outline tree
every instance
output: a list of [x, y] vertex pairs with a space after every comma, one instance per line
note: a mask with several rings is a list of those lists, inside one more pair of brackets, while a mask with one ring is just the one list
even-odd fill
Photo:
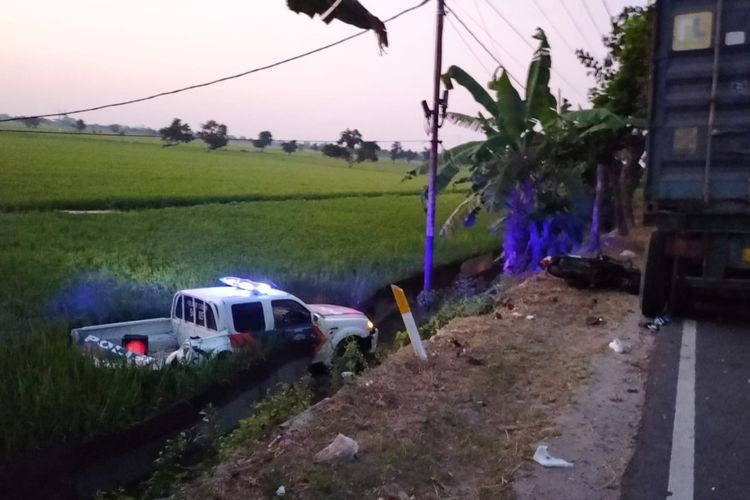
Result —
[[[603, 39], [609, 52], [601, 62], [584, 50], [577, 50], [578, 58], [594, 77], [598, 84], [589, 92], [595, 109], [604, 108], [623, 118], [631, 117], [635, 120], [646, 120], [648, 109], [648, 96], [651, 56], [651, 42], [654, 23], [654, 5], [646, 7], [626, 7], [617, 18], [613, 19], [611, 33]], [[633, 210], [633, 197], [642, 175], [643, 170], [639, 163], [645, 149], [645, 131], [627, 127], [610, 136], [612, 143], [609, 148], [614, 153], [608, 161], [610, 182], [613, 186], [616, 217], [625, 219], [616, 221], [621, 233], [627, 233], [627, 224], [633, 225], [635, 221]]]
[[391, 147], [390, 151], [389, 152], [390, 158], [394, 164], [397, 159], [401, 158], [404, 152], [403, 150], [400, 142], [394, 142]]
[[211, 120], [202, 125], [202, 131], [196, 135], [207, 144], [209, 151], [217, 149], [226, 146], [228, 142], [227, 128], [225, 124], [220, 124], [213, 120]]
[[418, 159], [421, 156], [416, 151], [410, 150], [405, 150], [403, 153], [402, 157], [409, 163], [414, 160]]
[[123, 135], [124, 131], [122, 127], [118, 124], [112, 124], [108, 126], [108, 127], [111, 132], [119, 135]]
[[22, 121], [27, 128], [30, 128], [37, 129], [41, 122], [41, 119], [36, 117], [31, 117], [27, 118], [24, 118]]
[[259, 148], [263, 152], [265, 147], [273, 143], [273, 137], [270, 131], [263, 131], [258, 134], [258, 139], [252, 141], [254, 147]]
[[321, 149], [322, 154], [327, 157], [338, 158], [346, 160], [351, 167], [351, 155], [350, 151], [346, 148], [338, 145], [328, 143], [330, 144], [324, 144]]
[[[167, 127], [161, 128], [159, 131], [160, 138], [165, 142], [164, 147], [174, 146], [180, 143], [188, 143], [194, 140], [194, 135], [190, 127], [187, 123], [183, 124], [179, 118], [174, 118], [171, 124]], [[113, 125], [109, 127], [112, 129]], [[119, 130], [119, 126], [116, 126]]]
[[358, 145], [362, 144], [362, 136], [358, 129], [350, 130], [352, 129], [347, 129], [341, 133], [340, 137], [336, 144], [343, 145], [352, 152]]
[[566, 217], [570, 209], [570, 194], [580, 187], [580, 176], [560, 169], [555, 164], [545, 161], [546, 132], [557, 122], [557, 103], [549, 88], [551, 61], [549, 45], [543, 31], [539, 28], [534, 38], [540, 41], [527, 75], [525, 100], [521, 98], [505, 70], [487, 85], [495, 94], [495, 99], [466, 72], [457, 66], [451, 66], [443, 78], [446, 87], [451, 90], [453, 81], [467, 89], [487, 114], [480, 113], [477, 117], [452, 112], [449, 117], [453, 122], [485, 133], [487, 139], [461, 145], [443, 154], [437, 186], [443, 190], [464, 165], [469, 164], [472, 190], [467, 199], [456, 208], [444, 225], [441, 234], [449, 234], [460, 224], [472, 226], [479, 210], [483, 208], [491, 212], [505, 212], [505, 216], [492, 224], [492, 228], [504, 227], [504, 270], [510, 274], [520, 273], [530, 267], [537, 268], [539, 260], [545, 255], [570, 250], [574, 236], [567, 226]]
[[285, 152], [289, 155], [294, 152], [297, 151], [298, 147], [296, 140], [292, 140], [287, 142], [283, 142], [281, 146], [284, 152]]
[[373, 141], [362, 141], [359, 148], [356, 149], [356, 162], [359, 163], [366, 161], [377, 162], [379, 158], [378, 153], [381, 149], [377, 143]]
[[85, 124], [84, 120], [80, 119], [79, 119], [74, 122], [73, 127], [79, 132], [83, 132], [81, 131], [85, 130], [87, 125]]

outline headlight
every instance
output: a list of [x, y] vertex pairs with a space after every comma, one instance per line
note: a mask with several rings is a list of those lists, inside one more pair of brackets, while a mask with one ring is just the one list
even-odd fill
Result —
[[369, 331], [375, 330], [374, 329], [374, 325], [372, 321], [370, 320], [368, 320], [367, 325]]

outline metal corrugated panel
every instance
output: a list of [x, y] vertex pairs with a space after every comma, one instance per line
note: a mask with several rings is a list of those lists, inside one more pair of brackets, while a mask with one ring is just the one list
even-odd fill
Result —
[[657, 4], [656, 29], [649, 138], [649, 160], [647, 198], [665, 210], [750, 212], [750, 0], [660, 0]]

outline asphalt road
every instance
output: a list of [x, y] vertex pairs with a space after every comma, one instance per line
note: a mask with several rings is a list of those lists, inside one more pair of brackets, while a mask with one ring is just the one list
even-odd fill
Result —
[[750, 325], [749, 321], [719, 322], [712, 320], [685, 320], [665, 326], [658, 333], [649, 371], [643, 417], [637, 439], [636, 451], [623, 479], [622, 498], [627, 500], [658, 499], [686, 500], [695, 499], [750, 500]]

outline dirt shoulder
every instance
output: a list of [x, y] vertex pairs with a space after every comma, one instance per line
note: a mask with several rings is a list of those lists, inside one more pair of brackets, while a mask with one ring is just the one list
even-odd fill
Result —
[[[184, 490], [180, 496], [199, 498], [271, 498], [282, 484], [289, 498], [539, 498], [543, 493], [567, 491], [558, 498], [609, 498], [616, 495], [620, 477], [629, 458], [643, 392], [641, 372], [650, 342], [639, 335], [636, 322], [636, 297], [616, 292], [596, 292], [570, 289], [563, 281], [549, 276], [537, 276], [511, 287], [500, 297], [494, 314], [454, 320], [427, 343], [429, 363], [418, 362], [410, 347], [405, 347], [265, 440], [248, 446], [230, 461], [216, 468], [210, 476]], [[354, 439], [360, 444], [358, 458], [352, 462], [314, 463], [313, 456], [341, 433]], [[577, 464], [567, 471], [543, 469], [530, 460], [537, 442], [550, 443], [550, 451]], [[606, 346], [617, 335], [634, 349], [629, 354], [617, 355]], [[591, 325], [599, 316], [604, 323]], [[573, 489], [560, 490], [561, 483]]]

